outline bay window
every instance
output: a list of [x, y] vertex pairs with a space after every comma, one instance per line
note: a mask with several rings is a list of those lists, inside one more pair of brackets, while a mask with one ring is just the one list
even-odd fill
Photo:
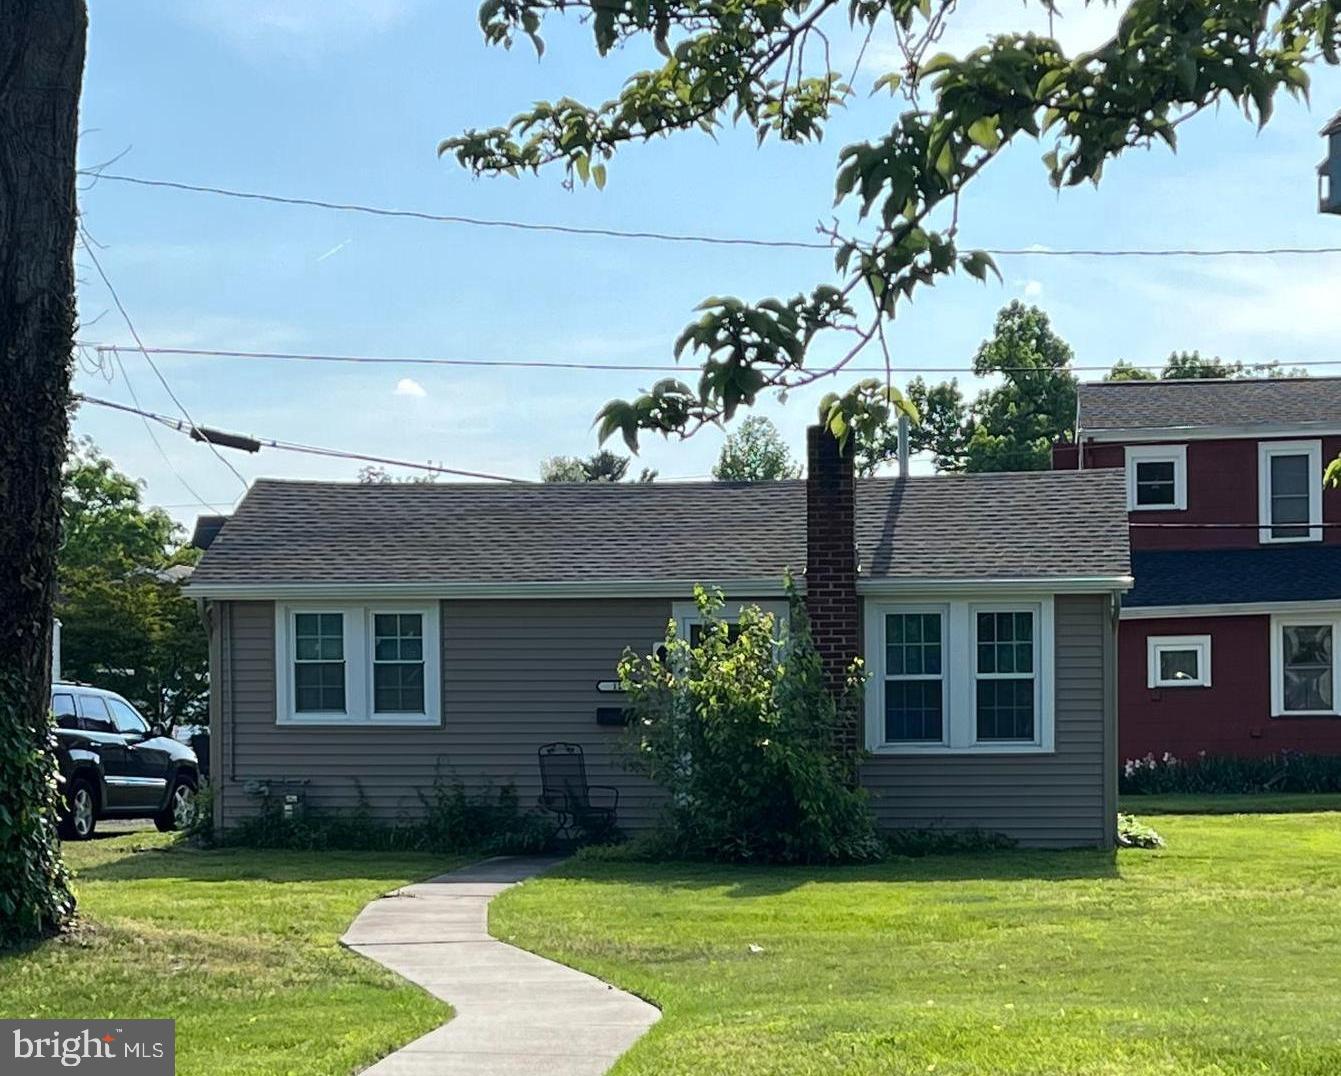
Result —
[[1053, 687], [1053, 601], [1050, 595], [1024, 601], [955, 601], [932, 603], [866, 600], [866, 662], [870, 675], [866, 696], [867, 748], [876, 753], [1015, 753], [1052, 751], [1054, 742]]
[[276, 715], [278, 724], [347, 724], [418, 725], [439, 723], [440, 704], [438, 611], [436, 605], [313, 603], [309, 604], [277, 604], [275, 617]]

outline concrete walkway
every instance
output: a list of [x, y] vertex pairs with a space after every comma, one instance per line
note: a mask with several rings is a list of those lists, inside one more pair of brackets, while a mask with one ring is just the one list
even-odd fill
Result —
[[585, 974], [493, 939], [488, 933], [487, 907], [495, 895], [553, 866], [558, 860], [501, 856], [395, 891], [365, 907], [341, 940], [348, 948], [380, 963], [454, 1006], [457, 1015], [450, 1021], [365, 1070], [368, 1076], [506, 1076], [541, 1073], [547, 1076], [595, 1076], [605, 1072], [661, 1015], [656, 1007]]

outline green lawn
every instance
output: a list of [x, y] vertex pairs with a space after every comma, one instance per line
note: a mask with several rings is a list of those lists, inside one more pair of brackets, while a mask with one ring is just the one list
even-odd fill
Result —
[[421, 991], [399, 981], [378, 966], [340, 948], [336, 940], [365, 903], [395, 886], [451, 867], [439, 856], [190, 850], [163, 834], [139, 832], [66, 846], [67, 858], [75, 872], [82, 922], [76, 933], [21, 954], [0, 956], [0, 1017], [174, 1017], [177, 1021], [177, 1071], [185, 1076], [324, 1074], [344, 1076], [443, 1022], [450, 1011]]
[[1341, 813], [1148, 817], [1169, 842], [1165, 851], [1026, 853], [934, 857], [845, 870], [779, 870], [575, 861], [546, 879], [508, 892], [493, 907], [494, 934], [595, 973], [658, 1003], [665, 1017], [617, 1066], [618, 1074], [882, 1073], [1335, 1074], [1341, 1071]]
[[1249, 814], [1341, 811], [1341, 794], [1287, 794], [1245, 795], [1213, 794], [1130, 795], [1121, 797], [1121, 810], [1143, 816], [1154, 814]]

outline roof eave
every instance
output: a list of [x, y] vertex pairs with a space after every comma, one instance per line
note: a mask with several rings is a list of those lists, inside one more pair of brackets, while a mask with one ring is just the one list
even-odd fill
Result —
[[1084, 428], [1084, 441], [1097, 443], [1125, 443], [1250, 438], [1276, 438], [1310, 436], [1341, 436], [1341, 425], [1333, 421], [1322, 420], [1317, 422], [1289, 423], [1255, 423], [1249, 424], [1192, 426]]
[[[329, 601], [355, 598], [414, 599], [630, 598], [682, 598], [690, 595], [701, 580], [632, 580], [580, 581], [482, 582], [358, 582], [336, 583], [290, 582], [245, 583], [241, 582], [193, 582], [182, 590], [188, 597], [211, 600]], [[935, 578], [864, 577], [857, 582], [858, 593], [877, 596], [917, 593], [1024, 592], [1033, 593], [1092, 593], [1127, 591], [1135, 582], [1129, 573], [1111, 575], [1075, 576]], [[727, 594], [751, 597], [773, 597], [786, 591], [779, 577], [730, 579], [711, 582]], [[804, 589], [804, 578], [797, 577], [797, 589]]]

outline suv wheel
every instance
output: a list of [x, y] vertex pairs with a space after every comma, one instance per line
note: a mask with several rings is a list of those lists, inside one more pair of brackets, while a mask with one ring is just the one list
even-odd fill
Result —
[[80, 777], [72, 782], [67, 799], [67, 811], [61, 826], [63, 838], [75, 840], [86, 840], [93, 836], [97, 823], [96, 797], [93, 787], [87, 779]]
[[179, 778], [174, 782], [166, 808], [155, 817], [155, 825], [159, 831], [164, 832], [187, 829], [194, 820], [196, 811], [196, 789], [190, 781]]

